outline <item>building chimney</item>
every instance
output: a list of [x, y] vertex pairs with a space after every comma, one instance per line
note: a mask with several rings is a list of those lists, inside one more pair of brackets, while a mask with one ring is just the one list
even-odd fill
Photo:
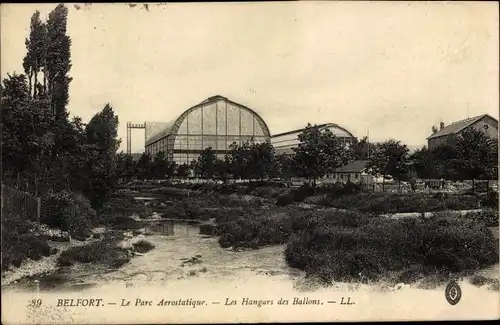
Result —
[[440, 130], [443, 130], [445, 126], [444, 122], [440, 122]]

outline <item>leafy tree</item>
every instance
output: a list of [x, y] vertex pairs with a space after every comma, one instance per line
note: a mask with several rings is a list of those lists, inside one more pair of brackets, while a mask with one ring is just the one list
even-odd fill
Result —
[[465, 179], [491, 179], [497, 178], [496, 169], [498, 165], [498, 148], [497, 141], [490, 138], [482, 132], [471, 128], [472, 129], [465, 130], [462, 134], [431, 150], [424, 148], [415, 152], [411, 157], [419, 176], [424, 178]]
[[417, 174], [420, 178], [435, 179], [441, 178], [450, 179], [456, 179], [458, 176], [453, 165], [453, 162], [457, 155], [456, 148], [451, 145], [445, 144], [430, 150], [425, 147], [415, 151], [409, 158], [415, 168]]
[[94, 208], [99, 209], [103, 203], [109, 196], [114, 188], [116, 180], [116, 152], [119, 147], [120, 141], [117, 137], [118, 119], [115, 115], [111, 106], [107, 104], [102, 111], [96, 114], [90, 121], [85, 130], [86, 143], [94, 147], [89, 154], [93, 163], [90, 179], [90, 188], [87, 189], [87, 195], [90, 198]]
[[453, 162], [456, 169], [463, 179], [484, 179], [491, 178], [493, 171], [498, 164], [498, 143], [489, 137], [484, 132], [472, 128], [468, 128], [461, 133], [457, 138], [456, 144], [455, 146], [457, 154]]
[[369, 143], [367, 137], [363, 137], [360, 141], [358, 138], [354, 138], [353, 142], [349, 145], [349, 150], [350, 158], [354, 160], [367, 160], [370, 154], [371, 153], [375, 150], [375, 146], [373, 143]]
[[44, 154], [50, 151], [52, 144], [50, 137], [51, 126], [49, 117], [47, 114], [47, 103], [43, 101], [34, 100], [30, 97], [28, 84], [25, 75], [12, 74], [3, 80], [1, 105], [2, 107], [2, 154], [3, 170], [6, 177], [31, 180], [35, 180], [38, 173], [40, 173], [40, 169], [45, 161]]
[[229, 149], [225, 156], [225, 161], [229, 171], [233, 178], [240, 178], [240, 179], [245, 177], [245, 170], [247, 165], [249, 148], [248, 150], [248, 144], [244, 142], [241, 146], [234, 141], [229, 147]]
[[156, 155], [153, 160], [153, 173], [156, 178], [163, 178], [167, 177], [170, 178], [173, 176], [175, 169], [175, 162], [168, 160], [164, 151], [159, 151]]
[[288, 180], [292, 178], [291, 177], [295, 176], [294, 169], [294, 161], [293, 156], [285, 154], [277, 155], [274, 161], [272, 172], [272, 176], [276, 178], [280, 178]]
[[54, 114], [58, 120], [63, 119], [67, 116], [66, 106], [69, 99], [69, 84], [72, 79], [68, 75], [71, 65], [70, 55], [71, 39], [66, 35], [67, 29], [67, 18], [68, 10], [64, 4], [59, 4], [49, 15], [47, 23], [47, 32], [46, 57], [44, 71], [44, 83], [47, 83], [47, 89], [51, 102], [51, 106]]
[[122, 152], [120, 152], [116, 157], [116, 166], [117, 170], [116, 174], [117, 178], [121, 179], [125, 179], [128, 180], [135, 176], [136, 176], [136, 165], [133, 159], [132, 155], [126, 154]]
[[25, 44], [27, 49], [27, 53], [23, 60], [23, 67], [25, 72], [28, 77], [29, 85], [29, 93], [35, 98], [37, 98], [37, 91], [40, 92], [41, 88], [36, 86], [38, 85], [38, 74], [44, 66], [46, 57], [47, 33], [46, 25], [40, 20], [40, 12], [36, 10], [31, 19], [29, 39], [26, 39]]
[[407, 155], [409, 151], [407, 146], [398, 141], [392, 139], [377, 145], [374, 152], [370, 157], [367, 167], [374, 175], [383, 175], [383, 190], [385, 190], [385, 179], [388, 174], [399, 181], [403, 180], [408, 171], [406, 161]]
[[249, 149], [250, 151], [248, 164], [247, 168], [249, 175], [253, 178], [264, 179], [270, 176], [272, 172], [273, 166], [275, 162], [275, 150], [271, 143], [266, 141], [267, 142], [256, 143], [252, 141], [250, 144]]
[[294, 160], [294, 165], [299, 176], [306, 177], [313, 180], [315, 185], [316, 179], [321, 177], [339, 167], [343, 164], [347, 163], [348, 159], [348, 152], [344, 146], [334, 134], [328, 129], [322, 132], [315, 126], [308, 125], [298, 137], [300, 141], [297, 147], [293, 149], [295, 153]]
[[114, 162], [114, 158], [121, 142], [117, 137], [117, 130], [119, 122], [118, 117], [114, 113], [113, 108], [108, 104], [106, 104], [102, 111], [96, 114], [90, 121], [86, 129], [86, 141], [90, 144], [95, 144], [106, 157], [107, 158]]
[[215, 153], [210, 146], [209, 148], [204, 149], [196, 161], [194, 165], [196, 175], [202, 178], [212, 178], [216, 171], [217, 162], [217, 158]]
[[136, 170], [138, 178], [143, 179], [151, 178], [153, 175], [153, 162], [150, 154], [146, 153], [143, 153], [139, 159], [136, 166]]
[[215, 163], [215, 174], [218, 178], [219, 177], [225, 181], [230, 177], [230, 169], [228, 164], [226, 160], [224, 159], [217, 159]]
[[180, 165], [176, 168], [176, 172], [177, 176], [183, 178], [188, 176], [189, 174], [189, 166], [185, 163]]

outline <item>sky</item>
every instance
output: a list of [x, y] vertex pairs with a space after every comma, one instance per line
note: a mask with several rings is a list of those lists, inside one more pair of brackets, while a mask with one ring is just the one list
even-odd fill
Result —
[[[394, 138], [412, 146], [424, 146], [432, 126], [482, 114], [488, 114], [499, 119], [499, 10], [497, 2], [309, 2], [248, 3], [192, 3], [135, 5], [119, 4], [68, 5], [68, 34], [72, 40], [71, 55], [72, 60], [69, 111], [87, 122], [109, 102], [120, 120], [119, 135], [122, 139], [121, 150], [126, 150], [126, 122], [166, 122], [177, 118], [183, 111], [213, 95], [220, 95], [252, 108], [262, 116], [273, 134], [302, 127], [309, 123], [338, 123], [360, 138], [369, 132], [370, 141], [379, 141]], [[22, 73], [22, 60], [26, 52], [24, 41], [28, 36], [31, 15], [38, 9], [44, 18], [57, 4], [1, 4], [1, 77], [13, 72]], [[132, 130], [132, 152], [144, 151], [144, 130]]]

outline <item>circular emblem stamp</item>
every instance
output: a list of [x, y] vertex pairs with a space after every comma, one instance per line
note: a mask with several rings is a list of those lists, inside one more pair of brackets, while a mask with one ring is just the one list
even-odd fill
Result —
[[451, 281], [447, 286], [445, 290], [445, 295], [446, 299], [450, 305], [455, 305], [460, 301], [462, 294], [460, 286], [454, 281]]

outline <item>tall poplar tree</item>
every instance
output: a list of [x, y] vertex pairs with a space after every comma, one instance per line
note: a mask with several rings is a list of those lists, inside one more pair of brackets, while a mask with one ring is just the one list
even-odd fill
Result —
[[50, 98], [51, 102], [52, 111], [57, 120], [65, 119], [68, 115], [66, 108], [69, 98], [69, 84], [72, 79], [68, 75], [71, 65], [70, 54], [71, 40], [67, 34], [67, 18], [68, 10], [64, 4], [59, 4], [49, 15], [47, 23], [47, 42], [45, 68], [44, 66], [45, 76], [45, 81], [47, 88], [47, 92]]
[[47, 32], [46, 25], [40, 20], [40, 12], [36, 11], [31, 18], [30, 29], [30, 34], [28, 39], [26, 39], [25, 44], [27, 49], [27, 53], [23, 60], [23, 67], [29, 83], [29, 94], [36, 98], [40, 91], [40, 87], [38, 87], [38, 75], [44, 67], [45, 62], [47, 39]]

